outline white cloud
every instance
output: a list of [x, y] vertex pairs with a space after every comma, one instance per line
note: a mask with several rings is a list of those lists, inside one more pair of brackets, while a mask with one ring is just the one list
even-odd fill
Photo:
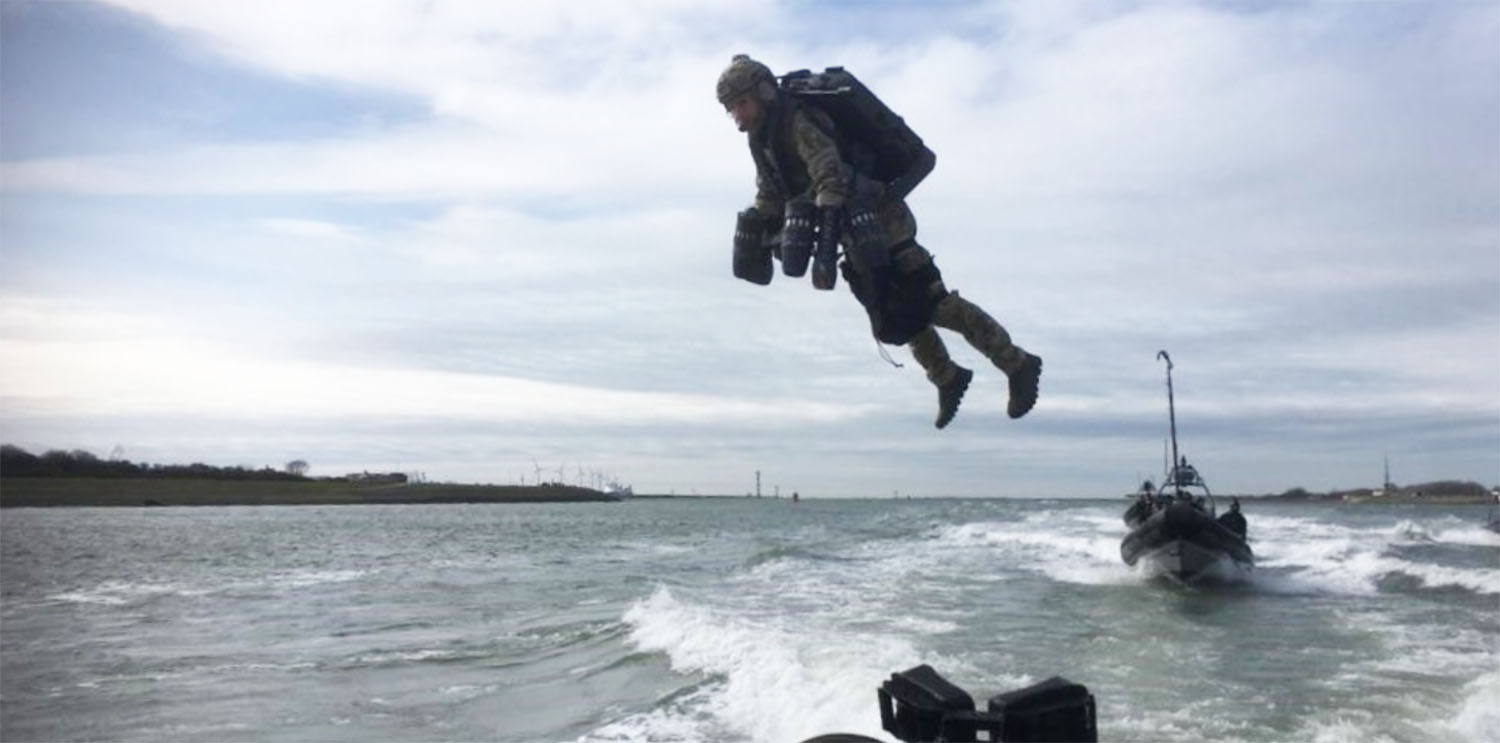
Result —
[[[0, 339], [0, 381], [11, 413], [122, 416], [131, 415], [314, 419], [435, 418], [496, 424], [537, 423], [572, 425], [607, 422], [641, 426], [668, 423], [712, 423], [728, 427], [749, 426], [776, 428], [857, 418], [866, 406], [769, 398], [756, 399], [634, 392], [484, 375], [360, 367], [270, 360], [247, 354], [239, 345], [141, 332], [151, 327], [149, 320], [103, 313], [75, 313], [30, 303], [18, 312], [7, 311], [4, 325], [27, 324], [39, 313], [74, 332], [72, 339]], [[135, 328], [134, 337], [120, 338], [120, 328]]]
[[343, 241], [355, 238], [357, 231], [348, 226], [321, 220], [286, 218], [268, 218], [261, 221], [262, 226], [272, 234], [289, 236], [295, 238], [303, 238], [315, 241]]
[[[381, 418], [437, 414], [455, 422], [565, 419], [605, 427], [616, 421], [652, 422], [667, 439], [688, 425], [806, 425], [806, 436], [840, 442], [845, 469], [879, 468], [862, 450], [897, 451], [942, 480], [933, 449], [1023, 450], [1060, 463], [1079, 440], [1127, 438], [1159, 417], [1157, 348], [1169, 347], [1192, 368], [1185, 410], [1230, 427], [1266, 418], [1392, 421], [1497, 418], [1499, 308], [1481, 295], [1500, 284], [1498, 11], [1491, 5], [1281, 5], [1250, 11], [1178, 1], [1115, 5], [1033, 2], [849, 11], [830, 6], [669, 3], [264, 3], [120, 2], [245, 67], [309, 85], [389, 91], [418, 101], [431, 116], [392, 127], [310, 139], [195, 141], [165, 150], [3, 162], [9, 298], [53, 290], [60, 305], [15, 315], [6, 334], [7, 406], [31, 410], [69, 398], [78, 409], [252, 416], [270, 406]], [[1009, 440], [961, 427], [927, 440], [933, 393], [914, 366], [887, 373], [848, 294], [818, 294], [782, 275], [766, 290], [728, 278], [729, 227], [752, 190], [744, 144], [708, 93], [730, 53], [749, 50], [779, 68], [843, 63], [872, 85], [937, 150], [939, 167], [911, 200], [948, 283], [1001, 319], [1021, 343], [1048, 356], [1043, 405]], [[19, 204], [67, 203], [81, 210], [122, 195], [124, 204], [184, 204], [177, 218], [211, 237], [141, 227], [91, 250]], [[959, 423], [999, 420], [1004, 382], [952, 334], [954, 358], [982, 369]], [[64, 287], [110, 287], [88, 304], [113, 310], [85, 322]], [[793, 12], [834, 18], [841, 33], [811, 33]], [[1245, 480], [1284, 486], [1258, 459], [1239, 468]], [[797, 461], [807, 440], [787, 435], [771, 456]], [[368, 211], [416, 205], [421, 214], [381, 221]], [[915, 422], [891, 443], [881, 432], [884, 418]], [[228, 348], [201, 341], [215, 329], [242, 340]], [[160, 304], [131, 286], [171, 286]], [[80, 254], [119, 273], [58, 260]], [[1495, 467], [1494, 453], [1469, 458], [1471, 470]], [[59, 321], [74, 330], [40, 342]]]

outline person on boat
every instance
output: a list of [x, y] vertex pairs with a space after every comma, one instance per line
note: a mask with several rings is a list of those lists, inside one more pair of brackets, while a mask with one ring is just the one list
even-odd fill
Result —
[[1219, 523], [1242, 538], [1246, 537], [1247, 531], [1247, 525], [1246, 520], [1241, 512], [1240, 504], [1237, 498], [1233, 498], [1231, 504], [1230, 510], [1222, 515], [1218, 518]]
[[1124, 518], [1127, 524], [1134, 525], [1145, 521], [1153, 512], [1154, 508], [1152, 499], [1150, 494], [1146, 492], [1142, 492], [1138, 496], [1136, 500], [1125, 513]]
[[[840, 224], [845, 260], [838, 266], [869, 317], [876, 340], [893, 345], [906, 345], [938, 392], [939, 408], [934, 424], [941, 430], [953, 420], [974, 372], [953, 362], [935, 327], [956, 331], [1009, 377], [1008, 416], [1015, 419], [1026, 415], [1036, 403], [1042, 359], [1016, 345], [1004, 327], [978, 306], [946, 287], [930, 253], [916, 241], [916, 220], [903, 198], [886, 197], [886, 185], [865, 173], [857, 172], [840, 151], [841, 135], [828, 114], [783, 92], [769, 68], [745, 55], [736, 55], [717, 81], [716, 96], [741, 132], [746, 132], [757, 173], [753, 205], [739, 216], [757, 219], [763, 236], [780, 229], [789, 203], [811, 200], [817, 211], [817, 224]], [[882, 230], [883, 249], [855, 256], [852, 236], [858, 231]]]
[[1201, 481], [1195, 468], [1187, 463], [1185, 455], [1180, 457], [1180, 462], [1177, 468], [1175, 483], [1179, 485], [1186, 486], [1199, 484]]

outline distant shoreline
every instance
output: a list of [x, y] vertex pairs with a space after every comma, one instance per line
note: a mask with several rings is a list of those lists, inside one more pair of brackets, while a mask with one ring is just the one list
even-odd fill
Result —
[[335, 480], [277, 481], [145, 478], [0, 477], [0, 508], [31, 507], [109, 507], [400, 504], [612, 502], [621, 498], [589, 488], [552, 484], [536, 486], [435, 484], [431, 483], [363, 483]]
[[[1452, 494], [1375, 496], [1365, 495], [1349, 495], [1334, 497], [1321, 497], [1303, 498], [1278, 495], [1268, 496], [1248, 496], [1253, 500], [1271, 501], [1293, 503], [1327, 503], [1361, 505], [1399, 504], [1400, 505], [1421, 504], [1438, 505], [1452, 505], [1489, 504], [1495, 502], [1495, 497], [1491, 495]], [[1225, 496], [1215, 496], [1220, 499]], [[1237, 496], [1243, 498], [1247, 496]]]
[[[613, 502], [623, 499], [591, 488], [552, 484], [538, 486], [413, 483], [379, 483], [336, 480], [277, 481], [173, 478], [101, 478], [44, 476], [40, 477], [0, 477], [0, 508], [305, 505]], [[1233, 497], [1248, 501], [1296, 504], [1367, 505], [1465, 505], [1493, 503], [1493, 496], [1458, 494], [1368, 496], [1354, 494], [1349, 497], [1223, 494], [1214, 497], [1221, 502]], [[752, 495], [639, 494], [627, 499], [744, 500]], [[1115, 500], [1110, 496], [1077, 498], [1081, 500]], [[949, 498], [986, 500], [992, 498], [945, 496]], [[764, 500], [789, 500], [766, 495]]]
[[[1213, 495], [1215, 501], [1223, 502], [1232, 499], [1261, 503], [1274, 503], [1320, 505], [1424, 505], [1481, 505], [1495, 503], [1495, 496], [1470, 494], [1399, 495], [1379, 496], [1356, 494], [1293, 496], [1282, 494], [1225, 494], [1217, 493]], [[1139, 493], [1127, 493], [1120, 496], [1125, 499], [1135, 498]]]

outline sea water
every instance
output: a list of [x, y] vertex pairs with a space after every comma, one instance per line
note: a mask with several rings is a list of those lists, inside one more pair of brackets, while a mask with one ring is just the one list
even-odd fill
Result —
[[836, 730], [889, 739], [880, 729], [875, 689], [890, 673], [927, 662], [980, 700], [1059, 674], [1095, 694], [1102, 741], [1491, 741], [1500, 739], [1500, 537], [1483, 529], [1484, 507], [1245, 503], [1257, 566], [1246, 581], [1223, 586], [1180, 586], [1140, 574], [1119, 559], [1125, 500], [898, 500], [644, 499], [618, 503], [570, 504], [5, 510], [0, 518], [0, 737], [6, 740], [299, 741], [311, 740], [696, 741], [795, 741]]

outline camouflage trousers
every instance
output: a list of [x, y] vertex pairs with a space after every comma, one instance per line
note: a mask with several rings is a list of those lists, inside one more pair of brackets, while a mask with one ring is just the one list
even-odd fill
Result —
[[913, 294], [924, 294], [929, 301], [933, 301], [930, 321], [907, 342], [915, 359], [923, 368], [929, 380], [940, 388], [950, 382], [961, 368], [951, 360], [944, 343], [935, 328], [939, 327], [960, 333], [968, 343], [983, 354], [998, 368], [1008, 375], [1021, 367], [1027, 356], [1025, 351], [1013, 343], [1007, 331], [983, 309], [946, 288], [929, 252], [910, 238], [893, 245], [891, 258], [896, 274], [908, 282], [928, 281], [926, 288], [912, 286]]
[[951, 291], [936, 305], [931, 325], [918, 333], [908, 344], [915, 359], [923, 368], [928, 379], [939, 388], [953, 379], [959, 368], [951, 359], [944, 343], [934, 328], [939, 327], [960, 333], [969, 344], [984, 355], [997, 367], [1008, 375], [1020, 367], [1026, 356], [1025, 352], [1013, 342], [1005, 329], [979, 306], [963, 298], [955, 291]]

